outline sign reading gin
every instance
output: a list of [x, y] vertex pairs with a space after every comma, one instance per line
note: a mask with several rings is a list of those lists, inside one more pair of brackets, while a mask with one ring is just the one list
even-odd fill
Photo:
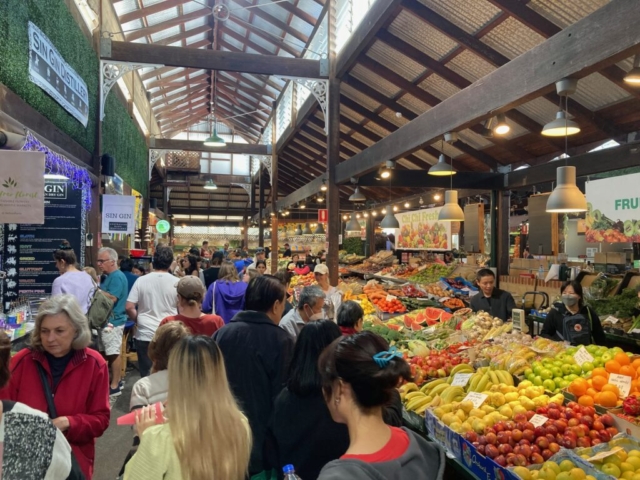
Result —
[[102, 233], [113, 234], [133, 234], [135, 231], [135, 198], [131, 196], [111, 195], [102, 195]]
[[30, 21], [28, 25], [29, 41], [29, 72], [30, 80], [48, 93], [86, 128], [87, 124], [89, 111], [87, 86], [81, 77], [68, 65], [48, 38], [44, 35], [40, 29]]

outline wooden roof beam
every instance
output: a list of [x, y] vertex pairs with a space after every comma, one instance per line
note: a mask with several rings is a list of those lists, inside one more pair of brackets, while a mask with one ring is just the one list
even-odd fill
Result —
[[114, 41], [110, 39], [102, 39], [101, 58], [114, 61], [139, 62], [198, 69], [236, 71], [234, 72], [273, 75], [278, 75], [311, 78], [326, 78], [326, 74], [321, 73], [320, 61], [316, 60], [250, 54], [234, 52], [165, 46], [127, 42]]
[[193, 97], [193, 95], [197, 94], [206, 93], [208, 89], [208, 85], [200, 85], [199, 87], [193, 88], [189, 88], [185, 90], [168, 95], [159, 100], [152, 102], [151, 107], [155, 111], [161, 111], [168, 107], [177, 105], [177, 104], [185, 99]]
[[189, 2], [190, 0], [166, 0], [163, 2], [157, 3], [148, 7], [144, 7], [122, 15], [119, 18], [120, 23], [123, 24], [167, 10]]
[[300, 57], [301, 55], [302, 47], [296, 48], [287, 43], [283, 42], [282, 39], [277, 36], [256, 28], [252, 25], [248, 24], [240, 19], [232, 15], [228, 21], [233, 22], [257, 36], [281, 49], [295, 57]]
[[[154, 25], [152, 26], [141, 28], [125, 34], [126, 42], [131, 42], [133, 41], [173, 27], [189, 21], [205, 17], [213, 14], [211, 8], [203, 8], [185, 15], [179, 16]], [[148, 63], [159, 63], [154, 61], [153, 61]]]
[[[271, 15], [261, 8], [255, 8], [253, 13], [277, 28], [289, 34], [302, 42], [306, 45], [309, 39], [308, 37], [284, 22]], [[246, 0], [235, 0], [233, 1], [242, 7], [249, 7], [253, 5]]]

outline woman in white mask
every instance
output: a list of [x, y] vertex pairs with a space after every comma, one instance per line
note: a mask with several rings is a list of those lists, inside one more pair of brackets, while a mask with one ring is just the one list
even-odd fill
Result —
[[307, 286], [301, 290], [297, 308], [293, 309], [282, 318], [279, 326], [291, 334], [295, 339], [306, 324], [313, 321], [322, 320], [324, 317], [324, 307], [326, 295], [319, 286]]
[[562, 305], [554, 305], [545, 320], [541, 335], [546, 338], [565, 341], [575, 346], [592, 344], [605, 345], [605, 335], [599, 317], [593, 309], [584, 304], [582, 286], [577, 282], [571, 281], [563, 284], [561, 291]]

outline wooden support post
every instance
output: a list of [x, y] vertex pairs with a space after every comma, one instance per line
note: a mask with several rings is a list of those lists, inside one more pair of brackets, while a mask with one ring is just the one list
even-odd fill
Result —
[[510, 191], [502, 191], [500, 194], [497, 215], [498, 223], [497, 227], [498, 236], [497, 241], [498, 247], [497, 270], [498, 276], [503, 275], [508, 275], [510, 262], [510, 234], [509, 230], [510, 208]]
[[273, 116], [271, 134], [272, 150], [271, 163], [272, 161], [271, 169], [271, 211], [276, 213], [272, 218], [271, 249], [270, 260], [271, 258], [271, 273], [274, 274], [278, 271], [278, 224], [279, 218], [276, 206], [278, 195], [278, 155], [276, 146], [277, 140], [277, 103], [274, 101], [273, 106], [274, 115]]
[[497, 268], [497, 262], [499, 254], [498, 245], [498, 223], [497, 219], [498, 211], [498, 205], [500, 196], [500, 192], [497, 190], [491, 190], [490, 215], [490, 267]]
[[328, 116], [327, 121], [328, 127], [327, 150], [327, 177], [328, 181], [327, 202], [328, 215], [327, 230], [328, 251], [326, 255], [326, 261], [329, 272], [329, 281], [331, 285], [337, 286], [339, 278], [338, 256], [339, 252], [339, 236], [341, 228], [340, 205], [339, 187], [336, 178], [336, 168], [340, 160], [340, 81], [336, 75], [337, 60], [336, 47], [337, 9], [336, 0], [328, 0], [329, 5], [327, 14], [328, 26], [329, 85], [328, 92]]
[[262, 247], [264, 242], [264, 228], [263, 217], [264, 213], [265, 203], [264, 193], [265, 187], [263, 179], [263, 168], [261, 163], [260, 168], [258, 173], [259, 185], [259, 200], [258, 204], [259, 220], [259, 227], [258, 246]]
[[149, 216], [150, 204], [149, 193], [146, 198], [144, 198], [142, 217], [141, 227], [140, 232], [141, 233], [140, 238], [141, 241], [139, 246], [135, 246], [134, 248], [141, 248], [146, 250], [150, 243], [144, 240], [146, 232], [149, 226]]
[[371, 214], [366, 220], [366, 238], [364, 256], [371, 256], [375, 254], [375, 219]]

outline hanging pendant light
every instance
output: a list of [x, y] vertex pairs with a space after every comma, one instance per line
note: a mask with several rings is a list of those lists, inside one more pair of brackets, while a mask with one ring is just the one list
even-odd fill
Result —
[[360, 224], [356, 218], [356, 217], [355, 213], [352, 213], [351, 216], [350, 220], [346, 227], [346, 231], [354, 231], [358, 232], [362, 230]]
[[294, 233], [294, 235], [298, 236], [303, 234], [302, 229], [300, 224], [298, 224], [296, 229]]
[[633, 68], [625, 75], [623, 79], [625, 82], [634, 86], [640, 86], [640, 54], [636, 54], [634, 58]]
[[215, 121], [213, 130], [212, 135], [205, 140], [204, 143], [205, 146], [214, 147], [222, 147], [226, 145], [226, 144], [225, 140], [218, 135], [217, 130], [217, 126]]
[[504, 113], [497, 115], [497, 122], [493, 128], [493, 133], [497, 135], [505, 135], [510, 132], [511, 129], [509, 125], [506, 121], [506, 117]]
[[305, 235], [313, 235], [313, 233], [310, 228], [309, 222], [307, 222], [306, 221], [304, 230], [302, 234]]
[[214, 183], [212, 179], [208, 179], [203, 187], [204, 189], [211, 190], [215, 190], [218, 188], [216, 184]]
[[[444, 153], [440, 153], [438, 162], [429, 169], [428, 174], [434, 176], [451, 176], [456, 174], [456, 172], [451, 165], [447, 164]], [[442, 142], [441, 150], [443, 151], [444, 147]]]
[[393, 210], [390, 206], [387, 210], [387, 213], [380, 223], [380, 227], [386, 229], [396, 229], [400, 227], [399, 223], [393, 212]]
[[314, 234], [318, 235], [322, 235], [326, 234], [324, 227], [322, 223], [318, 223], [318, 225], [314, 233]]
[[543, 136], [560, 137], [576, 134], [580, 132], [580, 128], [577, 123], [567, 118], [565, 112], [562, 110], [557, 112], [556, 119], [546, 124], [541, 132]]
[[464, 222], [464, 213], [458, 202], [458, 190], [446, 190], [445, 193], [445, 203], [439, 213], [438, 220], [441, 221], [451, 221], [449, 222], [457, 221]]
[[358, 186], [356, 186], [354, 193], [349, 197], [349, 201], [354, 202], [364, 202], [367, 200], [365, 195], [360, 192]]
[[557, 169], [557, 185], [548, 199], [546, 207], [546, 212], [553, 213], [571, 213], [587, 211], [587, 202], [585, 196], [576, 185], [576, 167], [572, 166], [564, 166]]

